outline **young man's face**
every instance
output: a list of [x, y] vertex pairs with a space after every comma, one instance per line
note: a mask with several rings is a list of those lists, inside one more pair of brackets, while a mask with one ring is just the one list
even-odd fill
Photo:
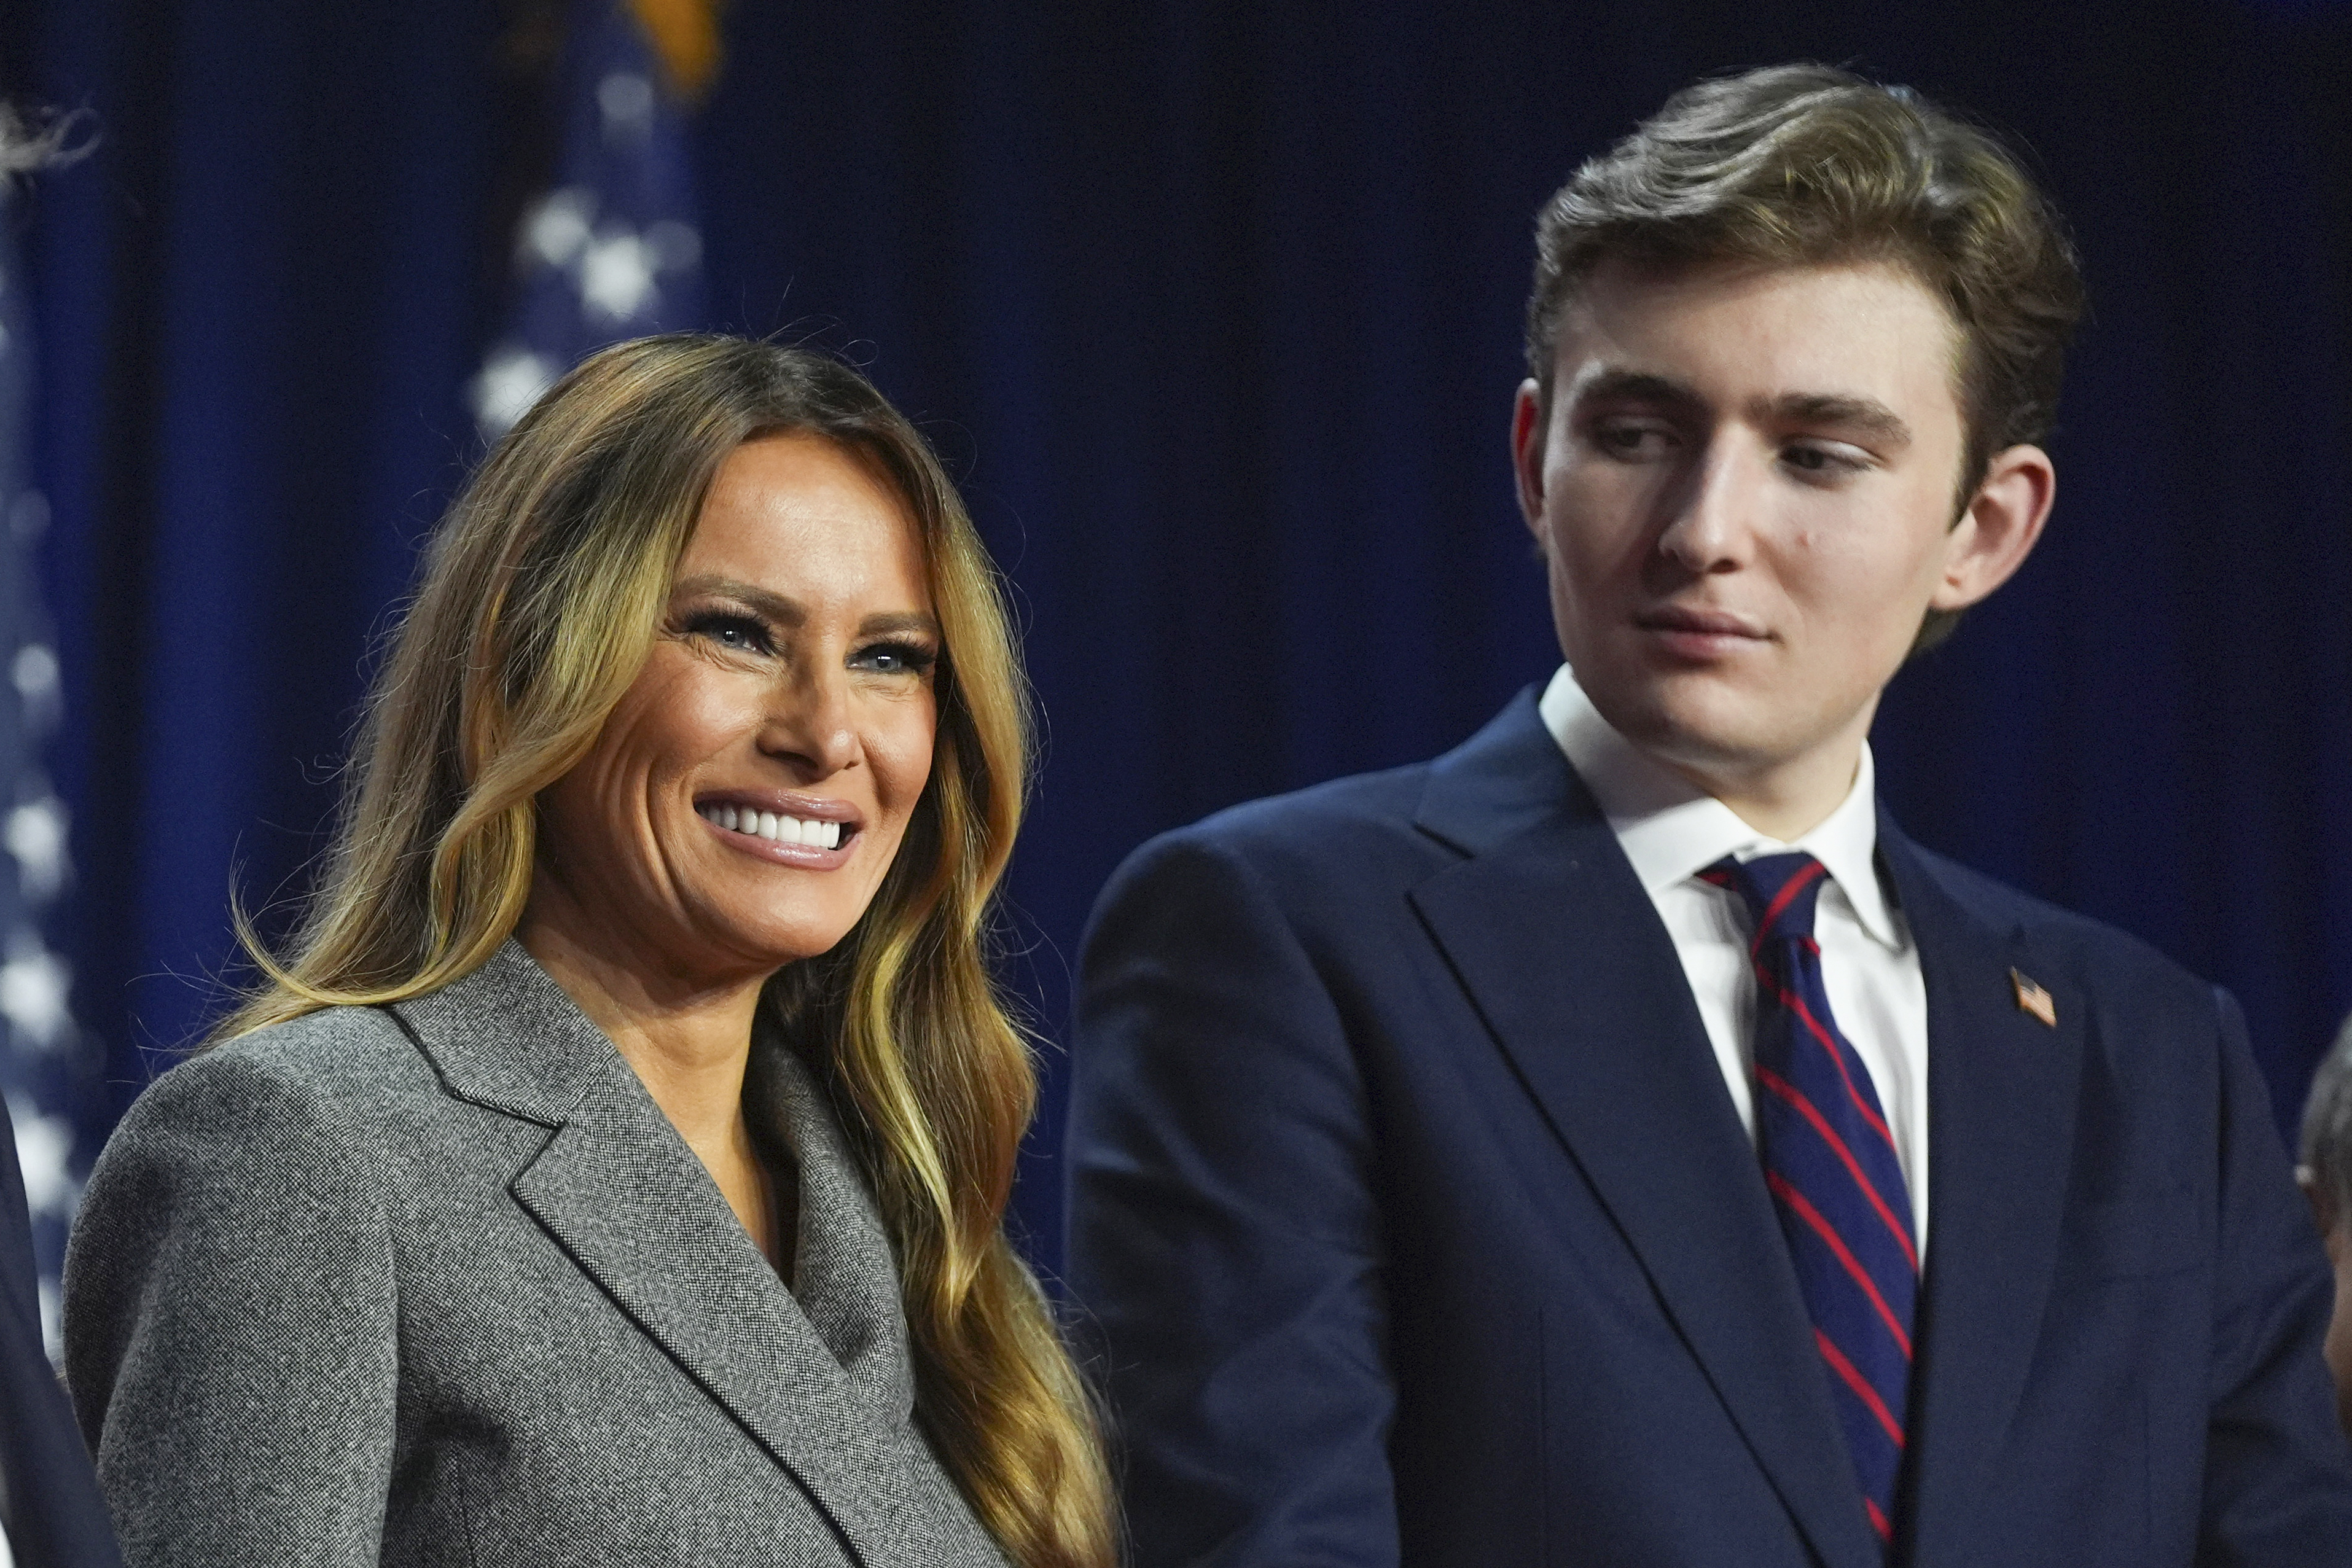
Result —
[[1549, 560], [1552, 605], [1563, 651], [1599, 711], [1634, 743], [1740, 810], [1745, 798], [1769, 817], [1789, 803], [1811, 821], [1756, 823], [1793, 837], [1843, 799], [1881, 689], [1905, 658], [1929, 607], [1956, 609], [1987, 594], [2021, 561], [2049, 503], [2048, 463], [2035, 448], [2013, 448], [1992, 465], [2004, 480], [1953, 524], [1964, 434], [1954, 387], [1956, 329], [1946, 310], [1909, 273], [1886, 265], [1773, 269], [1701, 267], [1660, 274], [1610, 261], [1595, 273], [1561, 323], [1549, 418], [1523, 386], [1514, 434], [1522, 506]]

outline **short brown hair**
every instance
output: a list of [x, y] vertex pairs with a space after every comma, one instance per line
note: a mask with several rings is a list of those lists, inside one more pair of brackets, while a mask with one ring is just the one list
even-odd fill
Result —
[[[2019, 162], [1993, 136], [1904, 88], [1881, 86], [1835, 68], [1801, 64], [1760, 68], [1686, 87], [1620, 143], [1583, 164], [1540, 211], [1526, 342], [1528, 368], [1549, 406], [1559, 321], [1593, 268], [1611, 256], [1663, 267], [1718, 262], [1806, 267], [1885, 260], [1908, 268], [1949, 309], [1961, 340], [1954, 378], [1965, 434], [1958, 502], [1965, 505], [1995, 452], [2045, 438], [2054, 416], [2065, 350], [2084, 303], [2075, 256], [2060, 217]], [[1937, 642], [1957, 620], [1957, 612], [1930, 612], [1918, 645]]]

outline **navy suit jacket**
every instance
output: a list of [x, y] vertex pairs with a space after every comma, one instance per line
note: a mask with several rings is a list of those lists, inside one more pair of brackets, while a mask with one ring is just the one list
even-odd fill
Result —
[[65, 1391], [45, 1353], [26, 1192], [16, 1160], [13, 1124], [0, 1104], [0, 1516], [19, 1568], [119, 1568], [120, 1561], [109, 1517]]
[[[1880, 1568], [1784, 1241], [1672, 944], [1598, 808], [1541, 725], [1531, 693], [1444, 758], [1240, 808], [1146, 845], [1106, 889], [1083, 954], [1071, 1126], [1070, 1285], [1101, 1336], [1139, 1564], [1603, 1564]], [[1921, 954], [1928, 1006], [1931, 1204], [1895, 1561], [1955, 1568], [2352, 1563], [2352, 1479], [2320, 1349], [2331, 1284], [2230, 998], [2124, 935], [2033, 901], [1910, 845], [1882, 816], [1879, 851]], [[2054, 1027], [2019, 1008], [2012, 968], [2048, 989]]]

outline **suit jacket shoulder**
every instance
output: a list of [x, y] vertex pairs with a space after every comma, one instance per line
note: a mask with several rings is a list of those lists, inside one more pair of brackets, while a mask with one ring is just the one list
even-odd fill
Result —
[[1464, 744], [1433, 760], [1339, 779], [1235, 806], [1155, 838], [1129, 855], [1096, 905], [1097, 915], [1119, 904], [1132, 888], [1158, 878], [1211, 874], [1213, 867], [1256, 883], [1290, 915], [1314, 924], [1323, 915], [1345, 926], [1367, 914], [1363, 899], [1373, 888], [1400, 892], [1473, 854], [1538, 826], [1589, 798], [1542, 725], [1530, 687]]
[[1918, 870], [1988, 927], [2020, 935], [2041, 955], [2064, 965], [2070, 976], [2119, 988], [2149, 990], [2157, 1006], [2184, 1008], [2195, 1014], [2212, 1010], [2214, 987], [2143, 939], [2112, 925], [2050, 903], [1906, 840], [1882, 814], [1882, 841], [1915, 860]]
[[1360, 876], [1395, 862], [1415, 866], [1427, 847], [1412, 826], [1433, 765], [1425, 763], [1332, 780], [1288, 793], [1242, 803], [1154, 838], [1129, 857], [1138, 863], [1189, 854], [1229, 855], [1281, 882], [1298, 876], [1325, 882], [1336, 875]]

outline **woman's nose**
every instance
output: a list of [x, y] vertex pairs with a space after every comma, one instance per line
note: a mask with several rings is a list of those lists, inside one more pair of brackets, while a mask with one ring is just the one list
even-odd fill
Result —
[[829, 661], [818, 666], [797, 669], [779, 681], [772, 695], [761, 741], [761, 750], [793, 766], [809, 782], [827, 778], [856, 764], [860, 757], [847, 673]]

